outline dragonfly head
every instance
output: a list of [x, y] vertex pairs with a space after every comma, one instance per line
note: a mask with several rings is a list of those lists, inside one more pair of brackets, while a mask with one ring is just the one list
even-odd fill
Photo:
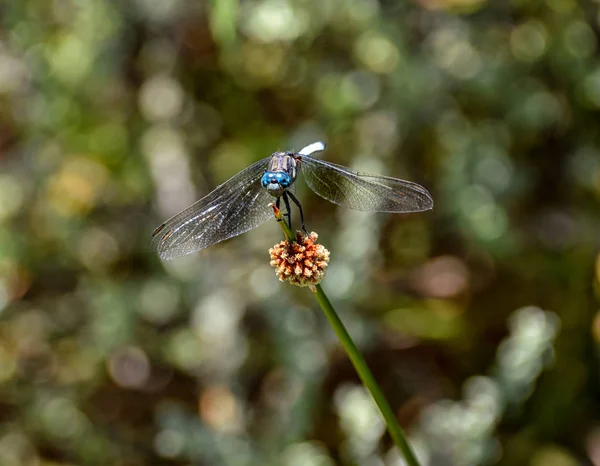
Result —
[[281, 196], [292, 184], [292, 180], [291, 176], [286, 173], [282, 172], [274, 172], [266, 171], [261, 180], [262, 185], [272, 196], [277, 197]]

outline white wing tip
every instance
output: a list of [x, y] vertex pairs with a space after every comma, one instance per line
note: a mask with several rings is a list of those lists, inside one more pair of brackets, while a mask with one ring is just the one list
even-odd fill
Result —
[[310, 144], [306, 146], [298, 152], [299, 154], [304, 155], [310, 155], [315, 152], [323, 151], [325, 148], [325, 143], [319, 141]]

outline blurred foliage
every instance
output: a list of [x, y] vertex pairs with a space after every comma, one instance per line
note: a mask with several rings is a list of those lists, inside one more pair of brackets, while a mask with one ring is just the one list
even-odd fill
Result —
[[21, 465], [387, 465], [401, 465], [376, 411], [308, 292], [280, 284], [269, 267], [267, 249], [282, 238], [275, 222], [201, 253], [162, 264], [148, 249], [149, 235], [157, 225], [260, 157], [321, 139], [328, 143], [327, 160], [419, 182], [431, 190], [437, 205], [431, 213], [408, 215], [367, 214], [335, 208], [298, 183], [308, 226], [333, 253], [324, 286], [363, 349], [377, 377], [426, 465], [600, 465], [599, 371], [600, 211], [600, 107], [599, 2], [567, 0], [194, 0], [4, 0], [0, 8], [0, 465]]

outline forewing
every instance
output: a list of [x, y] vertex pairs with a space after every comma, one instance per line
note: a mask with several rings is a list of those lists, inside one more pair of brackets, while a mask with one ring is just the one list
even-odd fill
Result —
[[273, 216], [273, 211], [267, 206], [273, 199], [261, 185], [260, 180], [270, 158], [265, 158], [253, 164], [218, 187], [206, 196], [158, 227], [153, 233], [152, 246], [162, 259], [170, 259], [198, 251], [218, 242], [241, 234], [260, 225]]
[[363, 211], [392, 212], [398, 213], [405, 212], [415, 212], [433, 209], [433, 199], [427, 190], [418, 184], [394, 178], [357, 172], [343, 166], [320, 160], [307, 155], [301, 155], [301, 169], [308, 185], [315, 193], [331, 202], [353, 209]]

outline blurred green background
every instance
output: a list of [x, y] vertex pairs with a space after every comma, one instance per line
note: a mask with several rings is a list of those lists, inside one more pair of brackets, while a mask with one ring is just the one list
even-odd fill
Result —
[[317, 197], [299, 180], [298, 190], [308, 226], [333, 253], [323, 286], [361, 348], [425, 465], [600, 465], [599, 359], [600, 221], [600, 4], [594, 1], [544, 0], [2, 0], [0, 14], [0, 465], [145, 465], [402, 466], [377, 412], [308, 290], [278, 283], [266, 250], [283, 237], [276, 221], [202, 252], [164, 263], [147, 249], [154, 227], [256, 160], [318, 140], [327, 141], [325, 159], [359, 169], [416, 181], [430, 190], [437, 204], [432, 212], [408, 215], [369, 214], [341, 209]]

